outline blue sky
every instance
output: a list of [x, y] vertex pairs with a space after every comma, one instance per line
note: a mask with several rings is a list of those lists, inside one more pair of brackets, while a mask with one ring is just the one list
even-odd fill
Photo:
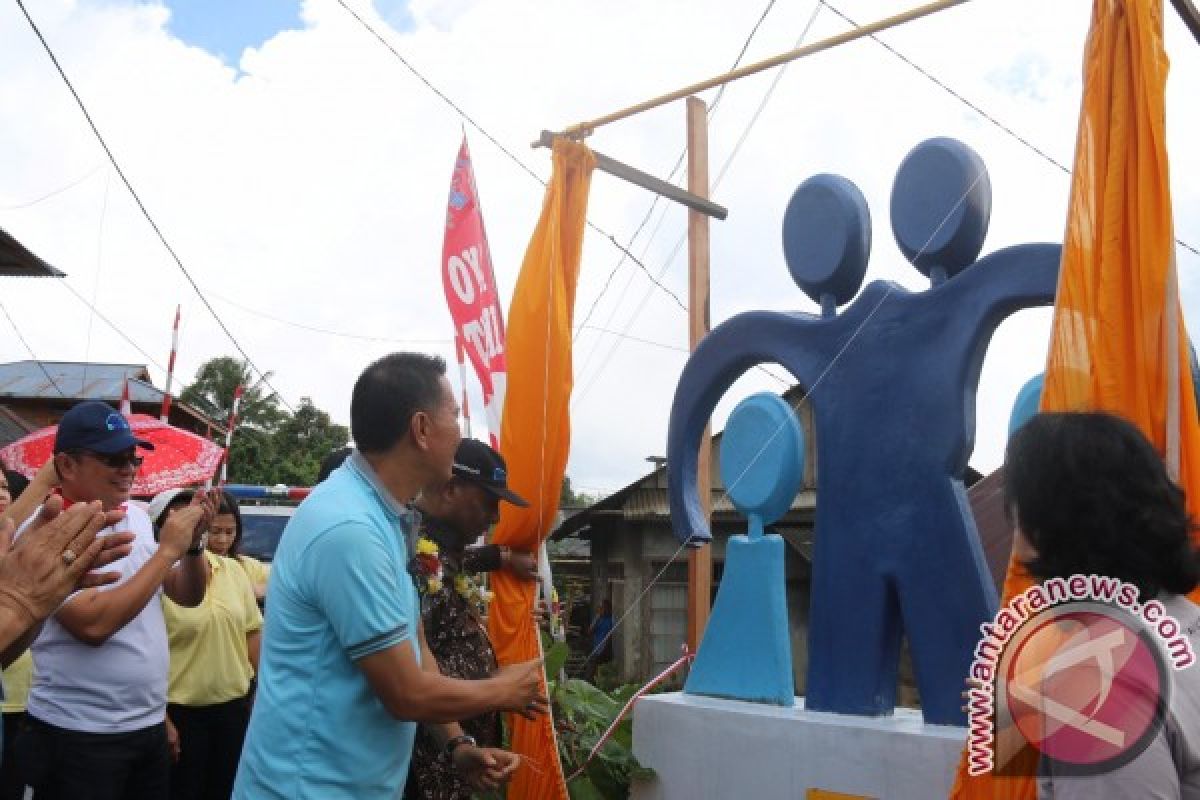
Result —
[[[301, 0], [161, 0], [171, 13], [168, 30], [179, 39], [217, 55], [229, 65], [236, 66], [244, 49], [259, 46], [281, 31], [305, 27], [300, 16]], [[406, 0], [375, 0], [375, 6], [379, 14], [399, 31], [412, 28]]]
[[235, 65], [246, 47], [257, 47], [282, 30], [304, 28], [300, 16], [301, 3], [297, 0], [164, 0], [164, 4], [171, 12], [168, 28], [171, 33], [186, 42], [219, 56], [228, 64]]

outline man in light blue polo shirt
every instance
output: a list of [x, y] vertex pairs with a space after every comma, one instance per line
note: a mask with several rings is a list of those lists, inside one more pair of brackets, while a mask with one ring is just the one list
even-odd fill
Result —
[[441, 723], [446, 748], [459, 768], [482, 789], [507, 781], [519, 764], [514, 754], [478, 746], [453, 721], [500, 709], [527, 714], [545, 713], [546, 703], [539, 690], [540, 661], [506, 667], [485, 681], [460, 681], [441, 676], [424, 642], [416, 591], [407, 569], [409, 560], [408, 533], [416, 528], [405, 505], [422, 489], [448, 481], [459, 438], [458, 410], [441, 358], [398, 352], [369, 366], [354, 385], [350, 427], [358, 450], [305, 500], [289, 523], [276, 553], [267, 600], [259, 685], [234, 792], [238, 800], [283, 799], [396, 798], [404, 787], [417, 722]]

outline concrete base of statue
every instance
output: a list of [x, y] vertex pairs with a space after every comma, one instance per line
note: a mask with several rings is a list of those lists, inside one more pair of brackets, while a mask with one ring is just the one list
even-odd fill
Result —
[[919, 711], [898, 708], [892, 717], [859, 717], [804, 710], [802, 697], [790, 708], [676, 693], [645, 697], [634, 710], [634, 751], [639, 763], [656, 771], [656, 778], [635, 783], [632, 797], [636, 800], [794, 800], [798, 798], [840, 796], [917, 800], [948, 797], [965, 738], [965, 728], [924, 724]]

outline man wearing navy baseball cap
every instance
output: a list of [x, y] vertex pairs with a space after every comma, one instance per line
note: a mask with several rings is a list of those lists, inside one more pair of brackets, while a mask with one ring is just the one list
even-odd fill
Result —
[[474, 484], [493, 496], [519, 507], [528, 507], [528, 502], [509, 489], [507, 483], [507, 468], [505, 460], [498, 452], [484, 442], [471, 438], [465, 438], [460, 441], [452, 468], [453, 475]]
[[[466, 437], [460, 441], [453, 460], [451, 479], [436, 489], [423, 491], [416, 504], [422, 514], [419, 543], [436, 545], [436, 558], [418, 556], [409, 566], [421, 596], [421, 613], [427, 642], [442, 674], [466, 680], [482, 680], [497, 669], [497, 660], [484, 623], [487, 595], [476, 581], [476, 574], [504, 569], [527, 581], [537, 578], [537, 557], [494, 544], [472, 546], [498, 519], [501, 500], [523, 508], [529, 504], [508, 487], [507, 467], [503, 457], [486, 443]], [[456, 751], [462, 743], [497, 749], [503, 744], [498, 713], [487, 713], [464, 719], [449, 730], [422, 725], [417, 737], [405, 796], [406, 800], [455, 800], [472, 797], [477, 786], [456, 765]], [[504, 770], [515, 770], [516, 762], [506, 760]]]
[[31, 648], [38, 675], [27, 702], [27, 728], [16, 742], [16, 759], [25, 781], [39, 798], [114, 798], [167, 800], [169, 760], [164, 720], [169, 659], [165, 626], [159, 598], [163, 592], [178, 604], [193, 607], [203, 601], [206, 579], [200, 539], [214, 513], [207, 493], [199, 492], [193, 505], [173, 515], [162, 528], [157, 542], [149, 518], [141, 508], [128, 502], [141, 457], [138, 449], [153, 449], [151, 444], [135, 437], [123, 415], [104, 402], [88, 400], [70, 409], [58, 425], [53, 457], [64, 505], [100, 500], [105, 510], [124, 509], [124, 518], [98, 534], [133, 533], [131, 554], [111, 565], [122, 576], [114, 586], [76, 592], [47, 621]]
[[[66, 413], [58, 425], [54, 447], [56, 468], [62, 482], [64, 495], [71, 501], [102, 500], [105, 510], [113, 510], [128, 501], [137, 469], [143, 461], [137, 449], [153, 450], [153, 444], [135, 437], [124, 416], [103, 401], [85, 401], [75, 406]], [[85, 496], [72, 497], [68, 494], [68, 484], [77, 494]]]

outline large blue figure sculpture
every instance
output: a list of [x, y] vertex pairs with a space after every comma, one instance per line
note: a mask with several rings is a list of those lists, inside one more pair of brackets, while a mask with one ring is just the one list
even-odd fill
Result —
[[785, 256], [794, 279], [822, 308], [821, 315], [757, 311], [739, 314], [713, 330], [690, 357], [676, 389], [668, 435], [668, 472], [672, 515], [677, 535], [698, 545], [711, 539], [695, 487], [697, 455], [703, 429], [720, 397], [740, 375], [760, 363], [779, 363], [805, 388], [814, 411], [818, 493], [809, 628], [806, 708], [862, 715], [889, 714], [894, 708], [901, 635], [908, 636], [926, 722], [963, 725], [960, 694], [981, 623], [995, 611], [997, 601], [961, 480], [974, 443], [975, 395], [987, 344], [999, 323], [1017, 310], [1053, 303], [1061, 247], [1049, 243], [1007, 247], [978, 260], [990, 215], [990, 183], [980, 157], [958, 141], [935, 138], [916, 147], [902, 162], [892, 188], [892, 230], [904, 256], [931, 279], [931, 289], [913, 293], [891, 282], [873, 282], [839, 315], [837, 308], [853, 299], [865, 273], [872, 238], [868, 208], [859, 191], [847, 179], [822, 174], [800, 185], [786, 210], [783, 233]]

